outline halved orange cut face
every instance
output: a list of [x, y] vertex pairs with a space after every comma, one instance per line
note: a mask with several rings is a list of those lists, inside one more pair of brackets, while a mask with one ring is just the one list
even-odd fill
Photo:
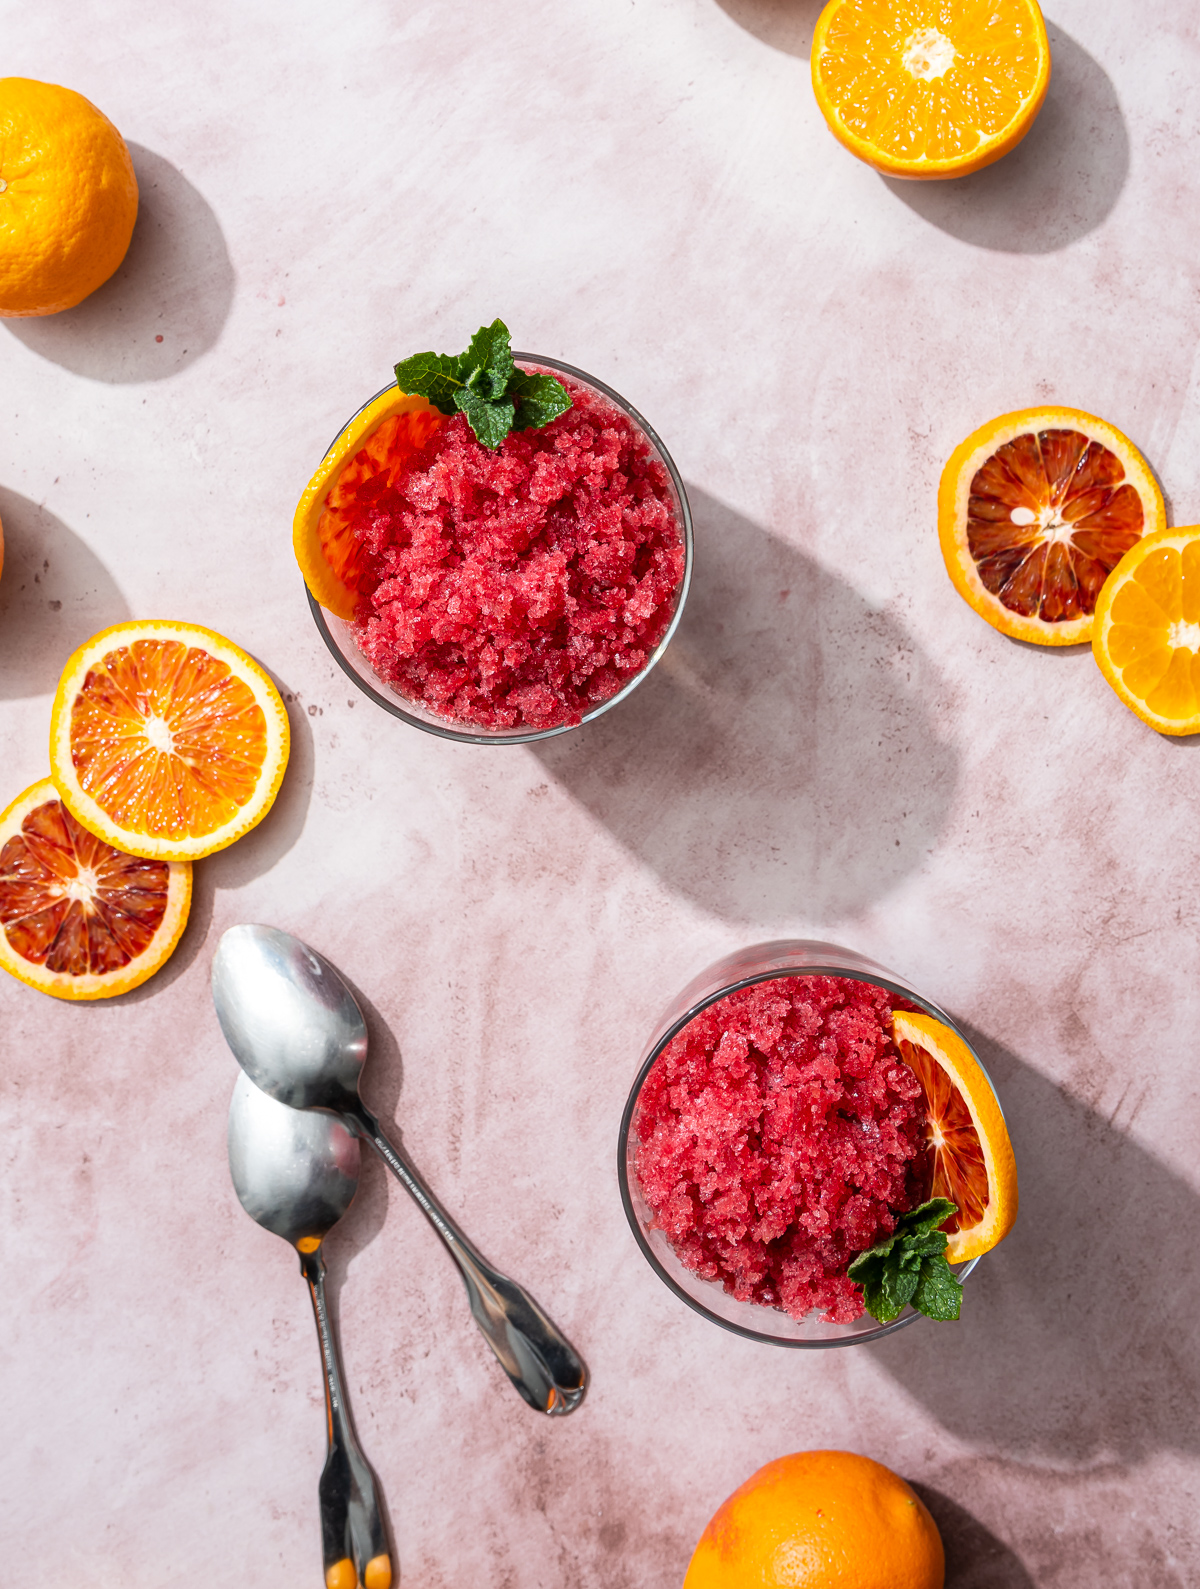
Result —
[[289, 723], [280, 695], [264, 671], [241, 649], [209, 629], [166, 621], [134, 621], [108, 629], [81, 647], [67, 663], [53, 704], [50, 747], [52, 776], [64, 804], [87, 829], [127, 853], [165, 860], [191, 860], [228, 846], [263, 818], [278, 792], [289, 754]]
[[901, 1057], [921, 1082], [928, 1116], [928, 1145], [933, 1181], [927, 1196], [948, 1198], [958, 1209], [940, 1228], [949, 1236], [946, 1257], [952, 1264], [979, 1256], [1001, 1241], [1015, 1222], [1018, 1204], [1016, 1165], [1003, 1116], [988, 1079], [965, 1043], [951, 1028], [927, 1015], [896, 1011], [893, 1017], [893, 1037]]
[[953, 454], [943, 472], [938, 497], [939, 539], [950, 578], [965, 600], [993, 626], [1012, 637], [1045, 645], [1065, 645], [1090, 640], [1099, 591], [1123, 555], [1143, 536], [1166, 526], [1162, 493], [1140, 453], [1124, 435], [1098, 417], [1073, 409], [1044, 407], [1004, 415], [975, 431]]
[[363, 561], [361, 543], [351, 526], [352, 515], [367, 510], [393, 483], [397, 475], [445, 422], [445, 417], [422, 396], [404, 394], [394, 385], [377, 396], [350, 423], [338, 437], [305, 490], [294, 516], [293, 539], [296, 558], [310, 592], [321, 605], [343, 619], [353, 619], [363, 596], [372, 588]]
[[1124, 703], [1146, 723], [1168, 736], [1200, 733], [1200, 526], [1167, 529], [1142, 539], [1123, 558], [1105, 586], [1097, 606], [1093, 653], [1102, 673]]
[[0, 965], [24, 982], [58, 998], [89, 1001], [126, 992], [152, 976], [173, 952], [187, 922], [191, 891], [191, 864], [147, 860], [124, 853], [101, 841], [82, 827], [62, 804], [51, 780], [46, 779], [28, 789], [0, 815]]

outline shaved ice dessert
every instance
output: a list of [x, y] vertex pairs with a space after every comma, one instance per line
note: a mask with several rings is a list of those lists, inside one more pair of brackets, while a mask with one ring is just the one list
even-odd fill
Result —
[[874, 984], [839, 976], [788, 976], [762, 981], [721, 998], [692, 1019], [664, 1048], [644, 1081], [634, 1122], [637, 1177], [653, 1220], [685, 1267], [743, 1300], [782, 1310], [796, 1320], [819, 1308], [826, 1323], [851, 1324], [864, 1313], [862, 1293], [846, 1273], [850, 1261], [893, 1233], [898, 1217], [920, 1206], [930, 1187], [926, 1108], [921, 1083], [901, 1058], [892, 1040], [892, 1008], [912, 1008]]

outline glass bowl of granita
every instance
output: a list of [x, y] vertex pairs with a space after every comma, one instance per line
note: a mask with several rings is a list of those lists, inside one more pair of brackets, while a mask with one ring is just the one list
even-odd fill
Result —
[[514, 351], [513, 360], [525, 371], [551, 374], [568, 389], [573, 406], [541, 429], [510, 432], [495, 452], [479, 444], [461, 414], [445, 420], [402, 476], [393, 471], [361, 506], [361, 555], [372, 576], [353, 619], [340, 618], [307, 593], [316, 626], [336, 661], [360, 690], [392, 716], [442, 738], [476, 744], [525, 743], [555, 736], [592, 721], [629, 695], [656, 665], [679, 625], [691, 578], [694, 535], [684, 482], [653, 428], [619, 394], [594, 377], [555, 359]]
[[[891, 1010], [923, 1011], [962, 1035], [949, 1016], [902, 979], [853, 951], [822, 942], [789, 940], [760, 944], [727, 956], [696, 977], [673, 1001], [648, 1046], [621, 1120], [617, 1170], [624, 1209], [639, 1247], [662, 1281], [697, 1313], [735, 1334], [789, 1348], [826, 1348], [876, 1341], [921, 1317], [910, 1308], [883, 1325], [864, 1311], [860, 1291], [845, 1273], [853, 1258], [890, 1234], [895, 1217], [918, 1206], [929, 1195], [926, 1115], [921, 1088], [891, 1041]], [[978, 1258], [952, 1267], [962, 1282]]]

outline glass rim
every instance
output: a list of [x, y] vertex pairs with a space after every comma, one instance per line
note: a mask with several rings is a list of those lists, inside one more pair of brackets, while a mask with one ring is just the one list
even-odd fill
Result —
[[[684, 547], [684, 570], [676, 593], [674, 609], [669, 624], [642, 668], [617, 692], [582, 715], [579, 721], [544, 729], [490, 731], [456, 726], [449, 720], [427, 720], [381, 693], [355, 670], [330, 630], [326, 612], [305, 583], [304, 587], [314, 622], [329, 652], [348, 678], [372, 701], [390, 715], [439, 738], [476, 745], [525, 744], [549, 739], [585, 726], [628, 697], [658, 663], [679, 626], [691, 585], [694, 555], [694, 541], [691, 511], [685, 486], [672, 457], [655, 430], [628, 401], [607, 384], [579, 368], [553, 358], [522, 351], [512, 351], [513, 360], [550, 369], [575, 378], [608, 398], [640, 429], [665, 466], [676, 496]], [[339, 430], [325, 453], [326, 458], [350, 424], [396, 382], [391, 383], [361, 405]]]

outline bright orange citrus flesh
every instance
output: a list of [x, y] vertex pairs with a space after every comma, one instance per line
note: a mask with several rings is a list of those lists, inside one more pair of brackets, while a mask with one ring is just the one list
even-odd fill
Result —
[[92, 1000], [126, 992], [154, 974], [172, 953], [187, 922], [191, 891], [191, 864], [147, 860], [125, 854], [91, 835], [62, 804], [49, 778], [27, 789], [0, 817], [0, 965], [31, 986], [62, 999]]
[[108, 842], [136, 854], [162, 859], [194, 859], [235, 842], [267, 813], [283, 778], [289, 747], [288, 719], [281, 698], [265, 672], [234, 644], [199, 626], [158, 621], [121, 624], [93, 638], [70, 658], [59, 685], [52, 714], [51, 769], [61, 797], [80, 822]]
[[951, 581], [976, 612], [1004, 634], [1040, 645], [1066, 645], [1090, 640], [1097, 600], [1106, 579], [1126, 552], [1143, 536], [1165, 526], [1165, 509], [1158, 485], [1140, 453], [1127, 438], [1103, 420], [1079, 410], [1046, 407], [1005, 414], [983, 426], [955, 450], [943, 472], [938, 498], [939, 540]]
[[1145, 722], [1163, 734], [1176, 736], [1200, 732], [1200, 525], [1164, 530], [1140, 540], [1123, 558], [1100, 594], [1093, 637], [1093, 653], [1102, 673], [1125, 704]]
[[899, 1054], [921, 1082], [928, 1114], [928, 1143], [932, 1168], [931, 1196], [951, 1199], [959, 1210], [940, 1227], [950, 1237], [945, 1254], [952, 1264], [977, 1257], [994, 1247], [1011, 1229], [1018, 1211], [1018, 1192], [1015, 1160], [1003, 1116], [987, 1077], [964, 1041], [949, 1027], [927, 1015], [896, 1011], [893, 1017], [893, 1034]]
[[342, 619], [353, 619], [362, 598], [371, 588], [358, 539], [349, 527], [345, 510], [389, 489], [401, 469], [444, 423], [444, 417], [422, 397], [404, 394], [394, 385], [374, 399], [340, 434], [307, 487], [295, 512], [293, 538], [295, 555], [308, 587], [317, 601]]
[[130, 243], [138, 207], [138, 187], [131, 159], [120, 133], [96, 107], [73, 90], [25, 78], [0, 78], [0, 293], [0, 315], [10, 317], [40, 316], [73, 307], [110, 277], [122, 261]]
[[811, 49], [812, 80], [818, 104], [832, 132], [851, 152], [886, 175], [923, 179], [942, 179], [966, 175], [1002, 157], [1025, 136], [1044, 100], [1050, 77], [1050, 48], [1037, 0], [901, 0], [830, 0], [817, 22]]
[[838, 1451], [811, 1451], [783, 1457], [762, 1467], [724, 1502], [708, 1523], [691, 1559], [682, 1589], [881, 1589], [944, 1589], [945, 1553], [935, 1522], [915, 1492], [891, 1470], [865, 1457]]

